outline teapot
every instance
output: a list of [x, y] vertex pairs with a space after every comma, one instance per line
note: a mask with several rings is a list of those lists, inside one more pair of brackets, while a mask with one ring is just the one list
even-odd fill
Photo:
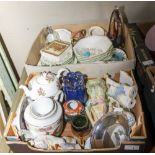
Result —
[[63, 92], [62, 92], [60, 84], [59, 79], [60, 78], [62, 73], [69, 70], [65, 69], [60, 69], [56, 76], [54, 73], [50, 72], [42, 72], [39, 74], [33, 77], [28, 84], [28, 87], [23, 85], [20, 85], [19, 89], [23, 89], [27, 97], [28, 97], [32, 100], [36, 100], [39, 97], [54, 97], [55, 100], [58, 100], [59, 95], [60, 97], [60, 102], [62, 102], [63, 98]]

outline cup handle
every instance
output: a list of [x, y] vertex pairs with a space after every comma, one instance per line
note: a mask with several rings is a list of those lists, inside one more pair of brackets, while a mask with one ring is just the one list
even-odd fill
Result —
[[67, 68], [63, 68], [59, 70], [58, 71], [57, 76], [55, 76], [59, 79], [60, 78], [62, 73], [66, 72], [67, 74], [70, 70]]
[[64, 94], [61, 90], [60, 97], [60, 102], [62, 103], [63, 102]]
[[63, 94], [62, 90], [59, 90], [55, 96], [54, 95], [54, 100], [58, 101], [59, 98], [59, 94], [60, 96], [60, 100], [59, 101], [62, 102], [63, 100]]

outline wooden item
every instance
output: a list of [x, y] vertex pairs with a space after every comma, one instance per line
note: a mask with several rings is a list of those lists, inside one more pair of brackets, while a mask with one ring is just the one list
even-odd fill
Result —
[[15, 92], [18, 87], [18, 80], [19, 78], [16, 71], [14, 66], [11, 60], [6, 47], [3, 40], [1, 34], [0, 37], [0, 73], [1, 71], [0, 78], [0, 87], [4, 94], [5, 98], [7, 101], [10, 107], [11, 107], [12, 103], [12, 99], [15, 94]]
[[7, 122], [8, 114], [6, 106], [2, 92], [0, 92], [0, 132], [3, 136], [4, 129]]

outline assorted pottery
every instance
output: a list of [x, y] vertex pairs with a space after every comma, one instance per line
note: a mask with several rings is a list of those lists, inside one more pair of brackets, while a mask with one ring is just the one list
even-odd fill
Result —
[[[43, 72], [32, 77], [28, 83], [28, 87], [24, 86], [20, 87], [24, 89], [27, 103], [25, 103], [24, 109], [20, 109], [21, 113], [17, 114], [17, 118], [23, 117], [22, 119], [25, 124], [25, 128], [18, 128], [19, 137], [23, 140], [28, 142], [32, 146], [37, 148], [49, 150], [78, 149], [107, 148], [120, 146], [122, 142], [129, 139], [129, 136], [132, 131], [132, 127], [136, 125], [136, 120], [134, 114], [132, 111], [136, 103], [137, 88], [132, 79], [126, 72], [120, 70], [120, 77], [119, 82], [116, 82], [107, 75], [103, 78], [88, 79], [87, 75], [83, 74], [80, 71], [72, 72], [67, 69], [60, 69], [57, 74], [57, 75], [51, 72]], [[70, 129], [71, 135], [65, 137], [62, 133], [70, 123]], [[17, 120], [13, 125], [16, 126], [19, 124]]]
[[[20, 88], [24, 90], [25, 94], [22, 106], [18, 106], [17, 115], [11, 125], [17, 129], [18, 138], [26, 142], [33, 147], [46, 150], [91, 149], [120, 147], [121, 143], [129, 139], [137, 125], [137, 119], [132, 111], [136, 104], [137, 88], [131, 76], [127, 73], [120, 70], [119, 79], [117, 82], [108, 75], [104, 76], [104, 78], [98, 78], [88, 79], [88, 76], [78, 71], [73, 72], [67, 69], [61, 68], [56, 74], [51, 72], [43, 72], [35, 74], [27, 83], [27, 85], [21, 85]], [[45, 29], [45, 40], [44, 47], [40, 51], [41, 56], [38, 65], [41, 66], [59, 66], [68, 64], [87, 63], [107, 63], [125, 61], [128, 59], [125, 51], [124, 52], [123, 25], [122, 18], [118, 9], [116, 8], [113, 12], [111, 18], [108, 33], [103, 27], [97, 26], [93, 26], [86, 29], [81, 29], [74, 32], [63, 28], [61, 29], [54, 29], [50, 26]], [[66, 129], [68, 131], [66, 136], [65, 133]]]
[[114, 38], [110, 32], [112, 31], [110, 28], [108, 33], [103, 27], [97, 26], [93, 26], [87, 29], [83, 29], [73, 32], [69, 30], [65, 29], [54, 29], [53, 30], [51, 26], [47, 27], [45, 46], [40, 50], [41, 57], [38, 63], [39, 66], [54, 66], [70, 64], [85, 63], [110, 63], [114, 61], [126, 61], [127, 57], [126, 53], [122, 50], [125, 47], [121, 46], [113, 46], [117, 43], [114, 42], [120, 39], [119, 38], [123, 35], [118, 36], [118, 39]]

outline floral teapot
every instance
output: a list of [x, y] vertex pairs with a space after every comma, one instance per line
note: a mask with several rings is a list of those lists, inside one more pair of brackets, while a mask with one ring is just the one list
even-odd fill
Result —
[[24, 86], [25, 85], [20, 85], [19, 89], [23, 89], [27, 97], [28, 97], [32, 100], [36, 100], [39, 97], [43, 97], [41, 96], [48, 97], [54, 97], [55, 100], [59, 100], [58, 99], [60, 95], [60, 102], [62, 102], [63, 98], [63, 93], [61, 89], [59, 79], [61, 76], [63, 72], [68, 71], [67, 69], [60, 69], [57, 74], [57, 75], [51, 72], [42, 72], [39, 74], [33, 77], [30, 81], [28, 85], [28, 87]]

